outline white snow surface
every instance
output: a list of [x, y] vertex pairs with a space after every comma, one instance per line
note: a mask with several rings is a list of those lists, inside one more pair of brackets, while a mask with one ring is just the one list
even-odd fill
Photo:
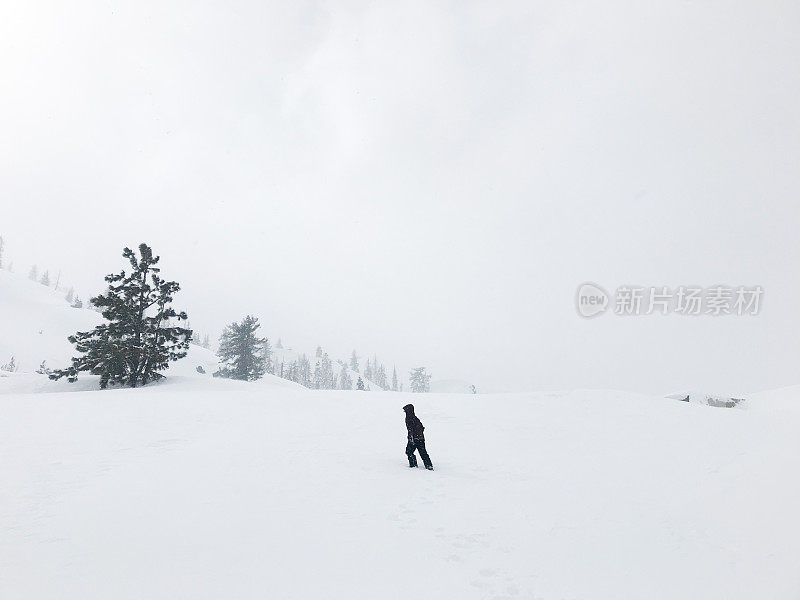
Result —
[[[728, 410], [612, 391], [497, 395], [400, 394], [388, 392], [314, 391], [261, 382], [251, 384], [188, 376], [133, 390], [2, 394], [15, 378], [0, 379], [0, 533], [0, 598], [166, 598], [436, 598], [446, 599], [523, 598], [797, 598], [800, 591], [800, 444], [798, 412], [769, 406], [768, 394], [751, 410]], [[407, 468], [402, 405], [412, 401], [425, 425], [435, 472]]]
[[430, 384], [430, 391], [433, 393], [451, 393], [472, 394], [473, 390], [472, 385], [465, 381], [456, 379], [447, 379], [445, 380], [432, 380]]
[[89, 330], [102, 322], [102, 316], [93, 310], [72, 308], [64, 298], [65, 290], [58, 291], [4, 270], [0, 270], [0, 364], [6, 364], [13, 355], [19, 371], [33, 372], [44, 359], [50, 368], [67, 366], [73, 347], [66, 338], [79, 330]]
[[[66, 363], [72, 351], [65, 336], [100, 322], [97, 312], [72, 309], [48, 288], [0, 272], [0, 363], [13, 352], [23, 368], [0, 378], [0, 600], [11, 599], [363, 599], [787, 599], [800, 597], [800, 387], [748, 395], [746, 404], [733, 410], [615, 391], [477, 395], [309, 390], [272, 376], [251, 384], [211, 378], [217, 358], [197, 345], [167, 372], [168, 379], [139, 389], [97, 390], [97, 378], [85, 375], [75, 385], [30, 373], [45, 358], [53, 368]], [[412, 401], [426, 427], [427, 446], [437, 469], [433, 472], [406, 467], [403, 405]]]

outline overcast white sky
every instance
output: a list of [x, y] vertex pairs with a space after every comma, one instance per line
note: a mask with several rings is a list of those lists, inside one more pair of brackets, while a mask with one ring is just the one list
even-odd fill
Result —
[[[426, 364], [438, 378], [462, 378], [484, 390], [601, 387], [659, 392], [685, 388], [743, 391], [800, 383], [800, 238], [800, 6], [795, 2], [361, 2], [7, 2], [0, 5], [0, 228], [16, 270], [25, 274], [32, 263], [58, 271], [86, 295], [98, 291], [105, 273], [122, 268], [121, 249], [146, 240], [161, 256], [164, 274], [184, 285], [175, 306], [189, 311], [193, 327], [217, 335], [224, 324], [251, 312], [261, 318], [266, 335], [307, 350], [321, 344], [337, 357], [354, 348], [404, 368]], [[756, 317], [578, 317], [573, 303], [576, 287], [589, 279], [613, 291], [618, 285], [763, 285], [763, 313]]]

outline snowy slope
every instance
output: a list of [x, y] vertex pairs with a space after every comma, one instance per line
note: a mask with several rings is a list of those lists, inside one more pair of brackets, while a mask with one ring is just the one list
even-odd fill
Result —
[[[66, 339], [75, 332], [89, 330], [102, 322], [102, 316], [93, 310], [72, 308], [64, 299], [63, 290], [58, 291], [4, 270], [0, 270], [0, 364], [7, 363], [13, 355], [18, 368], [17, 373], [9, 374], [0, 370], [0, 377], [11, 379], [6, 384], [4, 389], [19, 392], [43, 391], [47, 392], [70, 391], [97, 388], [97, 377], [82, 376], [80, 381], [72, 386], [50, 381], [44, 375], [32, 375], [44, 359], [50, 369], [68, 366], [75, 347]], [[218, 360], [213, 351], [191, 344], [186, 358], [171, 364], [166, 372], [170, 376], [209, 378], [218, 366]], [[267, 376], [266, 381], [289, 388], [297, 385], [271, 376]], [[204, 375], [197, 371], [198, 365], [205, 371]]]
[[7, 363], [13, 354], [20, 372], [32, 372], [46, 359], [48, 367], [63, 366], [67, 364], [73, 348], [66, 338], [77, 331], [90, 329], [102, 321], [101, 315], [91, 310], [71, 308], [64, 298], [64, 290], [58, 291], [4, 270], [0, 270], [0, 363]]
[[[566, 598], [709, 599], [796, 598], [800, 589], [800, 477], [800, 413], [770, 408], [767, 394], [753, 409], [729, 410], [611, 391], [473, 396], [311, 391], [264, 382], [254, 384], [179, 376], [143, 389], [41, 394], [6, 393], [10, 379], [0, 380], [0, 533], [0, 598], [128, 599], [311, 598], [404, 599]], [[405, 434], [401, 406], [413, 400], [423, 421], [436, 472], [408, 469], [403, 453]]]

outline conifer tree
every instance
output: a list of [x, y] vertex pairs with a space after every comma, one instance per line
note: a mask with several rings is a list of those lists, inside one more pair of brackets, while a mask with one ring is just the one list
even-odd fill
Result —
[[323, 379], [321, 369], [321, 362], [317, 359], [315, 366], [312, 381], [312, 387], [316, 389], [323, 389]]
[[368, 357], [364, 370], [364, 378], [368, 380], [372, 380], [373, 378], [373, 370], [369, 359]]
[[68, 303], [72, 304], [72, 303], [74, 299], [74, 288], [70, 287], [67, 292], [65, 296], [65, 299]]
[[358, 360], [358, 357], [355, 350], [353, 350], [351, 355], [350, 362], [350, 369], [357, 373], [360, 372]]
[[396, 366], [393, 366], [392, 385], [392, 390], [396, 392], [397, 390], [398, 392], [398, 379], [397, 375]]
[[219, 349], [217, 353], [223, 365], [214, 375], [218, 377], [249, 381], [256, 380], [263, 376], [266, 371], [266, 359], [264, 353], [265, 338], [258, 337], [256, 333], [260, 326], [256, 317], [248, 315], [240, 322], [235, 322], [227, 326], [221, 335]]
[[288, 367], [286, 373], [286, 378], [292, 381], [299, 383], [299, 371], [298, 362], [294, 360]]
[[347, 365], [343, 363], [339, 377], [339, 388], [345, 390], [351, 390], [353, 386], [352, 380], [349, 374]]
[[50, 285], [49, 271], [45, 270], [41, 277], [40, 282], [43, 285], [49, 287]]
[[[165, 377], [160, 371], [168, 368], [169, 363], [185, 356], [192, 333], [189, 329], [169, 324], [170, 319], [176, 319], [178, 323], [187, 319], [186, 312], [177, 313], [171, 306], [174, 294], [180, 290], [178, 282], [162, 280], [158, 266], [159, 256], [153, 256], [152, 249], [143, 243], [139, 247], [140, 258], [129, 248], [124, 248], [123, 255], [131, 264], [131, 271], [107, 275], [104, 280], [109, 284], [105, 293], [91, 299], [91, 303], [101, 311], [106, 322], [87, 332], [78, 332], [68, 338], [81, 355], [73, 358], [69, 368], [53, 371], [50, 375], [51, 380], [66, 377], [71, 382], [76, 381], [79, 372], [87, 371], [100, 376], [100, 387], [105, 388], [111, 383], [134, 387]], [[77, 298], [74, 306], [80, 302]]]
[[430, 383], [431, 375], [426, 373], [426, 368], [424, 367], [414, 368], [410, 373], [410, 382], [411, 392], [418, 393], [430, 392]]
[[306, 354], [302, 354], [297, 362], [297, 378], [295, 381], [306, 387], [311, 387], [312, 379], [310, 362]]
[[335, 389], [335, 381], [336, 377], [333, 371], [332, 363], [327, 353], [323, 352], [320, 362], [321, 389]]
[[265, 363], [266, 373], [274, 374], [274, 363], [272, 357], [272, 350], [271, 345], [269, 339], [265, 337], [263, 346], [262, 351]]
[[276, 349], [283, 349], [283, 347], [282, 343], [281, 338], [279, 338], [276, 345]]
[[31, 268], [30, 272], [29, 273], [29, 279], [33, 281], [37, 281], [38, 279], [38, 269], [37, 265], [34, 264]]
[[361, 376], [359, 376], [357, 382], [357, 388], [358, 390], [365, 391], [365, 388], [363, 380]]
[[388, 389], [386, 373], [383, 364], [379, 364], [379, 365], [375, 374], [375, 383], [382, 389], [386, 390]]

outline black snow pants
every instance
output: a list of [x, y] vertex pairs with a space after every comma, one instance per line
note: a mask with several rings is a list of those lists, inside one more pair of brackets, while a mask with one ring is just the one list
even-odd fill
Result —
[[418, 466], [415, 454], [415, 450], [418, 451], [421, 458], [426, 468], [432, 468], [432, 462], [426, 450], [424, 440], [409, 439], [405, 452], [408, 458], [410, 467], [416, 467]]

